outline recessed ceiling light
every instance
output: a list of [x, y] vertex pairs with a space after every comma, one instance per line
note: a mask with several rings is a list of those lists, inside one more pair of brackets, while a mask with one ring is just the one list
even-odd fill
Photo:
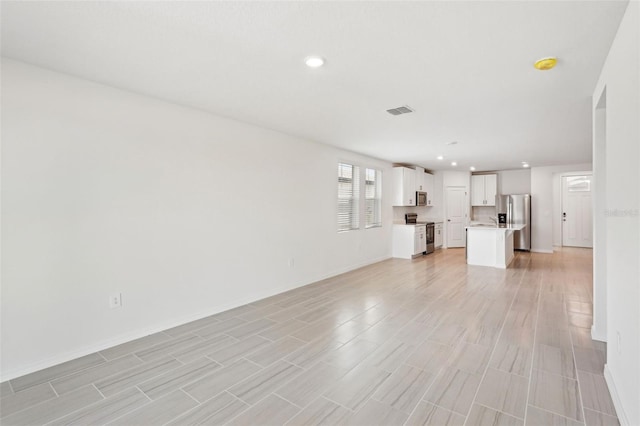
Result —
[[553, 69], [557, 63], [557, 58], [553, 57], [546, 57], [548, 58], [544, 58], [540, 59], [534, 63], [534, 67], [539, 70], [543, 70], [541, 71]]
[[477, 170], [476, 169], [474, 166], [470, 166], [470, 170], [473, 171]]
[[522, 165], [524, 168], [529, 168], [529, 164], [525, 163]]
[[440, 155], [436, 158], [439, 160], [443, 160], [445, 158], [441, 155]]
[[317, 68], [323, 66], [325, 61], [322, 57], [316, 56], [310, 56], [305, 59], [305, 63], [308, 67], [313, 68]]
[[451, 162], [451, 166], [457, 166], [457, 162], [453, 161]]

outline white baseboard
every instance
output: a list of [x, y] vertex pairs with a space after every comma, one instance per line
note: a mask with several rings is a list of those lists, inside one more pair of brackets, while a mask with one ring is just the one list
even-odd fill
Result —
[[249, 296], [231, 302], [216, 306], [208, 310], [175, 319], [164, 321], [155, 325], [130, 332], [67, 352], [56, 355], [21, 367], [0, 372], [0, 383], [9, 380], [66, 362], [125, 343], [200, 319], [250, 303], [319, 281], [389, 259], [391, 255], [381, 257], [354, 264], [295, 283], [275, 288], [262, 292], [254, 293]]
[[[305, 283], [298, 285], [296, 285], [292, 288], [296, 288], [311, 284], [340, 274], [348, 272], [383, 261], [393, 258], [390, 254], [385, 256], [380, 257], [350, 265], [342, 268], [339, 268], [324, 274], [321, 274], [309, 280], [305, 280]], [[267, 296], [259, 298], [261, 299], [267, 297]], [[279, 294], [279, 292], [273, 294]]]
[[533, 248], [529, 251], [537, 253], [553, 254], [554, 252], [553, 250], [537, 249], [533, 249]]
[[607, 364], [605, 364], [604, 369], [604, 377], [608, 387], [616, 412], [618, 418], [621, 426], [632, 426], [624, 410], [612, 375], [609, 369]]
[[605, 333], [601, 333], [597, 331], [596, 330], [595, 325], [592, 325], [591, 330], [591, 334], [592, 340], [594, 340], [602, 342], [607, 342], [607, 337]]

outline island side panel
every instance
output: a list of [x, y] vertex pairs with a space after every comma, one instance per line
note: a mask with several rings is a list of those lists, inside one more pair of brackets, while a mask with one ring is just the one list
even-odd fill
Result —
[[467, 228], [467, 264], [472, 265], [496, 267], [496, 233], [489, 230], [479, 229]]
[[496, 251], [497, 255], [496, 256], [497, 258], [496, 267], [506, 269], [514, 257], [514, 231], [510, 229], [506, 229], [502, 232], [497, 232]]

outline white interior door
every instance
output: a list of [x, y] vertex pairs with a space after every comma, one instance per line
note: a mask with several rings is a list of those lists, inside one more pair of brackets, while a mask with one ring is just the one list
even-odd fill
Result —
[[465, 203], [466, 199], [466, 189], [463, 187], [447, 187], [446, 208], [447, 221], [446, 224], [447, 247], [465, 247], [465, 235], [466, 213]]
[[591, 185], [592, 175], [585, 175], [583, 176], [566, 176], [562, 178], [563, 190], [562, 197], [563, 213], [562, 224], [563, 246], [584, 247], [593, 247], [592, 220]]

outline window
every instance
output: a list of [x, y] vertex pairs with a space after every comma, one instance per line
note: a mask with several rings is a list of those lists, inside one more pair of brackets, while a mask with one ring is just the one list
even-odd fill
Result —
[[379, 170], [366, 168], [365, 173], [365, 228], [378, 227], [382, 225], [381, 214], [381, 175], [383, 173]]
[[338, 163], [338, 232], [348, 231], [350, 230], [359, 229], [359, 214], [360, 192], [360, 176], [359, 167], [353, 165], [342, 163]]

